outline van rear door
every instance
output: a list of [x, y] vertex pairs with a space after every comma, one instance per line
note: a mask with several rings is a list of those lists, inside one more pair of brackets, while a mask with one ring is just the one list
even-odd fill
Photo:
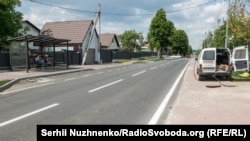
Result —
[[249, 62], [248, 51], [248, 47], [246, 46], [239, 46], [241, 47], [237, 47], [233, 49], [232, 59], [232, 63], [234, 70], [234, 71], [238, 72], [236, 71], [249, 71]]
[[203, 56], [200, 56], [203, 58], [201, 58], [203, 61], [202, 65], [203, 71], [204, 72], [209, 72], [207, 73], [215, 72], [216, 70], [216, 49], [214, 48], [206, 48], [205, 50], [204, 48]]

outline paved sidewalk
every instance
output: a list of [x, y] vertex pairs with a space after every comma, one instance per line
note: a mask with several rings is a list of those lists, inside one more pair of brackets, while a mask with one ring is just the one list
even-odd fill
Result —
[[57, 65], [54, 69], [54, 67], [45, 68], [45, 70], [41, 71], [40, 69], [36, 69], [34, 68], [30, 69], [28, 73], [27, 72], [25, 68], [25, 70], [13, 71], [6, 71], [0, 70], [0, 80], [11, 80], [11, 81], [2, 86], [0, 86], [0, 92], [1, 92], [9, 88], [20, 81], [21, 80], [26, 79], [39, 77], [43, 77], [57, 75], [61, 74], [70, 73], [81, 71], [91, 70], [95, 70], [113, 67], [117, 67], [127, 65], [129, 65], [133, 63], [133, 61], [128, 61], [130, 62], [118, 63], [101, 64], [91, 65], [70, 65], [68, 69], [65, 67], [57, 67]]
[[222, 84], [225, 84], [229, 86], [237, 86], [235, 87], [225, 87], [225, 86], [214, 88], [210, 88], [206, 86], [218, 85], [219, 83], [217, 81], [213, 80], [198, 81], [194, 76], [198, 77], [194, 70], [195, 61], [192, 59], [183, 79], [183, 82], [179, 91], [179, 94], [166, 120], [166, 124], [250, 124], [250, 82], [238, 82], [222, 81]]
[[90, 70], [96, 70], [106, 68], [115, 67], [119, 66], [128, 65], [133, 63], [131, 60], [130, 62], [126, 62], [118, 64], [118, 63], [103, 64], [89, 65], [70, 65], [68, 69], [65, 67], [55, 67], [45, 68], [45, 70], [43, 71], [34, 68], [30, 69], [28, 73], [27, 74], [26, 70], [15, 71], [11, 71], [7, 70], [8, 71], [1, 70], [0, 73], [0, 80], [5, 80], [18, 79], [16, 78], [20, 79], [32, 77], [43, 76], [49, 75], [53, 75], [67, 73], [75, 72], [79, 71]]

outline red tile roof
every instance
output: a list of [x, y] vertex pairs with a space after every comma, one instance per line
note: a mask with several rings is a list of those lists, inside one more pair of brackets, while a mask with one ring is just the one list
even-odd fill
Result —
[[54, 22], [49, 22], [45, 23], [44, 27], [42, 28], [41, 33], [45, 30], [46, 30], [50, 29], [52, 32], [52, 36], [55, 38], [59, 38], [72, 40], [68, 43], [77, 44], [81, 44], [83, 41], [89, 28], [93, 21], [91, 20], [81, 20], [79, 21], [72, 21]]
[[[100, 42], [102, 47], [109, 47], [111, 44], [114, 38], [118, 44], [118, 42], [116, 36], [116, 34], [113, 34], [107, 33], [105, 34], [101, 34], [100, 37]], [[118, 45], [119, 47], [119, 44]]]

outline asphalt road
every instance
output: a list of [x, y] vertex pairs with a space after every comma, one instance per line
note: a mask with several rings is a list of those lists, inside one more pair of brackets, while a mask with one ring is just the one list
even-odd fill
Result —
[[129, 66], [125, 66], [117, 68], [112, 68], [95, 71], [86, 71], [59, 76], [40, 79], [29, 86], [14, 89], [1, 93], [0, 102], [0, 140], [5, 141], [36, 140], [36, 126], [39, 124], [149, 124], [152, 120], [163, 101], [188, 63], [189, 59], [181, 59], [160, 61], [155, 63], [139, 64], [134, 64]]

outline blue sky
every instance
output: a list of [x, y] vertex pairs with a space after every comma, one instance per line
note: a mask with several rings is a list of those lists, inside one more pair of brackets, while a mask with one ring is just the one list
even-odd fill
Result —
[[[99, 3], [101, 6], [101, 33], [111, 33], [120, 34], [127, 30], [134, 30], [137, 32], [142, 32], [145, 39], [152, 19], [155, 15], [156, 11], [162, 8], [166, 11], [167, 19], [172, 21], [177, 29], [185, 30], [189, 38], [189, 44], [195, 49], [201, 48], [202, 41], [205, 37], [205, 33], [214, 29], [218, 26], [217, 19], [226, 19], [227, 2], [224, 0], [32, 0], [34, 1], [26, 0], [21, 0], [21, 6], [16, 9], [22, 13], [25, 20], [28, 20], [41, 29], [45, 22], [58, 21], [87, 20], [94, 20], [96, 15], [95, 13], [98, 8]], [[69, 10], [70, 9], [80, 10], [79, 11]], [[49, 6], [50, 5], [58, 6], [57, 7]], [[40, 4], [44, 3], [49, 5]]]

